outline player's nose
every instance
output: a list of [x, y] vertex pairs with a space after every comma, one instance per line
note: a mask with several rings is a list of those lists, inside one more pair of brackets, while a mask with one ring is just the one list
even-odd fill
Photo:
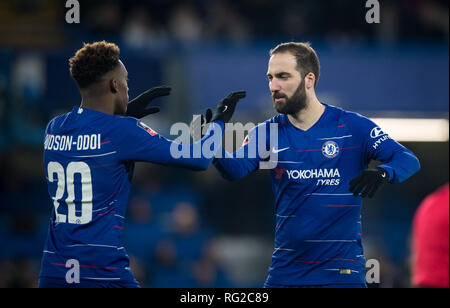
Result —
[[272, 80], [269, 85], [270, 90], [273, 94], [274, 93], [281, 90], [281, 86], [280, 85], [276, 80]]

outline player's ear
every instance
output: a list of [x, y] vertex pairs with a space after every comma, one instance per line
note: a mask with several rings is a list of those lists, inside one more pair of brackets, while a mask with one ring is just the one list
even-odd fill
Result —
[[304, 81], [307, 89], [314, 88], [315, 81], [316, 79], [315, 75], [311, 72], [305, 76], [305, 80]]
[[113, 93], [117, 93], [118, 91], [118, 85], [117, 80], [113, 79], [111, 79], [109, 83], [110, 89], [111, 92]]

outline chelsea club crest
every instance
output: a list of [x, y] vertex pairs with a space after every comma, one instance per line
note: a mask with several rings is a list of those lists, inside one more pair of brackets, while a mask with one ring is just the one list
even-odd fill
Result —
[[329, 158], [333, 158], [337, 156], [339, 152], [339, 147], [337, 143], [333, 141], [328, 141], [324, 143], [322, 147], [322, 153], [325, 157]]

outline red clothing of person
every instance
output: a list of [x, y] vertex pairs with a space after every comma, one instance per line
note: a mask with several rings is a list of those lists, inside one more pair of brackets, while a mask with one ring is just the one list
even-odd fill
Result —
[[417, 210], [413, 222], [413, 268], [412, 285], [419, 287], [426, 287], [449, 288], [449, 184], [447, 183], [425, 198]]

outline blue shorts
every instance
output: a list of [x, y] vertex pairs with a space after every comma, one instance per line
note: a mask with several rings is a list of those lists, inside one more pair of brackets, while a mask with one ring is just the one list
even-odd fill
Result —
[[140, 285], [138, 283], [119, 281], [98, 281], [84, 280], [80, 280], [80, 283], [74, 283], [68, 284], [64, 279], [52, 278], [42, 277], [44, 278], [39, 278], [38, 285], [39, 288], [140, 288]]
[[364, 282], [364, 284], [357, 284], [359, 283], [351, 284], [335, 284], [315, 285], [285, 285], [269, 284], [265, 283], [263, 288], [367, 288], [367, 286]]

